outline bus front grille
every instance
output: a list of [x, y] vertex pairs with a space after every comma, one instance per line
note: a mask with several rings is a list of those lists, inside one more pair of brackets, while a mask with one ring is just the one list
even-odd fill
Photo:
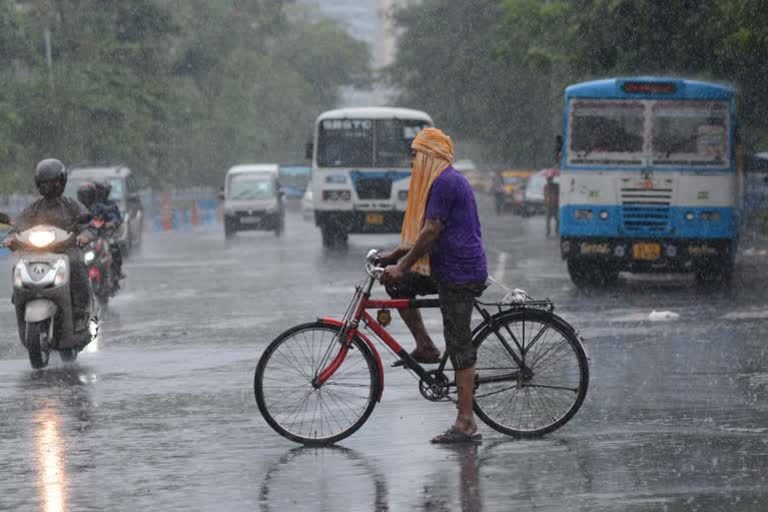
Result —
[[355, 182], [355, 186], [358, 198], [361, 199], [389, 199], [391, 196], [392, 180], [385, 178], [358, 178]]
[[673, 189], [669, 188], [656, 188], [652, 189], [638, 188], [621, 188], [622, 210], [622, 219], [625, 232], [631, 234], [662, 235], [669, 231], [669, 215]]

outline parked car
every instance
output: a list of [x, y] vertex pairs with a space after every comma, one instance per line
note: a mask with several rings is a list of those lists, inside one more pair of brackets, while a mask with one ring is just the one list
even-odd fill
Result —
[[252, 230], [272, 230], [277, 237], [283, 234], [285, 212], [283, 204], [283, 195], [278, 179], [280, 167], [276, 164], [246, 164], [232, 167], [226, 172], [224, 188], [224, 228], [226, 238], [231, 238], [237, 231]]
[[140, 198], [138, 186], [133, 172], [128, 167], [120, 165], [112, 166], [76, 166], [69, 171], [65, 195], [77, 199], [77, 190], [85, 182], [107, 181], [112, 187], [110, 199], [117, 203], [123, 219], [123, 223], [115, 238], [123, 254], [128, 254], [141, 246], [144, 223], [144, 209]]
[[[546, 210], [544, 202], [544, 187], [547, 182], [547, 177], [552, 175], [551, 169], [545, 169], [538, 172], [531, 177], [526, 184], [523, 196], [523, 204], [521, 210], [522, 216], [530, 216], [538, 214], [545, 214]], [[553, 176], [554, 182], [559, 184], [559, 175]]]

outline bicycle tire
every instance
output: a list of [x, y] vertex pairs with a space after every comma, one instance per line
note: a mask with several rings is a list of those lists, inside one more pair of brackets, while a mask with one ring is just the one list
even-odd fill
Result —
[[[374, 409], [380, 389], [380, 368], [374, 355], [366, 343], [358, 336], [354, 337], [346, 359], [331, 379], [319, 388], [315, 389], [311, 382], [312, 378], [329, 363], [336, 354], [334, 346], [338, 344], [337, 339], [340, 327], [318, 321], [299, 325], [286, 331], [273, 340], [261, 355], [254, 374], [254, 393], [259, 410], [270, 427], [283, 437], [306, 446], [323, 446], [333, 444], [353, 434], [364, 424]], [[272, 372], [280, 373], [276, 355], [279, 349], [293, 340], [294, 345], [289, 348], [296, 362], [294, 374], [302, 382], [297, 385], [295, 381], [286, 383], [287, 388], [277, 394], [271, 391], [274, 386], [265, 386], [265, 379], [280, 383], [285, 379], [272, 376]], [[276, 410], [277, 405], [269, 400], [273, 397], [293, 393], [306, 393], [301, 403], [288, 406], [292, 412], [287, 417]], [[355, 389], [364, 385], [367, 380], [367, 392], [357, 395], [349, 391], [335, 393], [344, 394], [344, 400], [338, 396], [331, 397], [328, 403], [323, 402], [322, 393], [332, 394], [330, 386], [348, 386]], [[309, 400], [314, 393], [320, 403], [311, 411], [313, 415], [308, 430], [297, 429], [295, 424], [306, 421], [298, 417], [310, 409]], [[342, 385], [334, 381], [358, 366], [356, 382]], [[361, 405], [359, 415], [350, 422], [347, 413], [359, 414], [352, 408], [345, 409], [345, 400], [355, 398]], [[338, 409], [347, 421], [347, 425], [333, 414], [323, 422], [323, 416], [332, 409]], [[309, 354], [307, 367], [298, 359]], [[337, 431], [332, 431], [333, 421], [339, 427]], [[363, 365], [351, 359], [362, 358]], [[297, 419], [291, 424], [287, 424], [295, 415]], [[284, 354], [283, 360], [290, 362], [290, 358]], [[315, 425], [319, 409], [320, 418]], [[293, 372], [282, 370], [284, 375]], [[306, 334], [312, 333], [311, 340]], [[326, 426], [330, 431], [325, 434]]]
[[[515, 401], [521, 389], [525, 389], [526, 400], [521, 404], [515, 403], [511, 411], [519, 411], [521, 417], [516, 426], [512, 421], [503, 422], [500, 418], [510, 405], [491, 398], [508, 390], [493, 390], [490, 385], [484, 386], [482, 379], [496, 374], [500, 375], [519, 365], [508, 356], [504, 359], [506, 349], [498, 339], [490, 323], [485, 323], [480, 326], [473, 341], [478, 351], [477, 374], [480, 383], [475, 391], [474, 411], [483, 422], [495, 430], [510, 436], [525, 438], [541, 437], [562, 427], [575, 415], [583, 403], [587, 393], [589, 381], [589, 368], [588, 357], [580, 340], [574, 329], [564, 320], [551, 312], [537, 309], [518, 309], [497, 314], [492, 319], [501, 334], [517, 352], [510, 332], [515, 332], [512, 326], [522, 326], [517, 335], [522, 331], [522, 339], [517, 341], [523, 346], [530, 340], [532, 350], [535, 342], [537, 351], [531, 358], [537, 357], [532, 364], [533, 375], [529, 382], [533, 382], [539, 370], [546, 378], [546, 372], [551, 371], [552, 361], [561, 346], [570, 348], [577, 369], [577, 387], [573, 389], [554, 389], [566, 387], [564, 381], [556, 385], [521, 383], [509, 388], [510, 393], [515, 390]], [[558, 405], [563, 399], [542, 398], [541, 389], [563, 392], [566, 397], [573, 390], [573, 401], [568, 400], [568, 405], [559, 415], [551, 415], [551, 421], [539, 424], [527, 423], [524, 428], [522, 416], [531, 412], [523, 409], [536, 400], [545, 407]], [[561, 338], [555, 349], [545, 346], [544, 335], [550, 329]], [[531, 326], [538, 325], [538, 338], [526, 340], [525, 325]], [[512, 397], [505, 395], [510, 402]], [[542, 350], [550, 351], [542, 354]], [[493, 352], [494, 345], [498, 348]]]

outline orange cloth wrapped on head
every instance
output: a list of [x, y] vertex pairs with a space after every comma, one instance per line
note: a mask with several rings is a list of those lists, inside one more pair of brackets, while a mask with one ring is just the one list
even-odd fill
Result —
[[[437, 177], [449, 166], [453, 163], [454, 153], [454, 146], [450, 137], [437, 128], [426, 128], [420, 132], [414, 140], [411, 146], [415, 152], [409, 189], [407, 207], [401, 233], [401, 247], [412, 247], [423, 226], [426, 207], [430, 189]], [[428, 255], [417, 261], [411, 270], [426, 275], [430, 275], [429, 257]]]

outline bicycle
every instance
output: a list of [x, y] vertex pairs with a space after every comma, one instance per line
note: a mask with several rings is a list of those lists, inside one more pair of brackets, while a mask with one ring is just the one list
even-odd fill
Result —
[[[367, 277], [364, 285], [358, 286], [342, 320], [323, 318], [291, 328], [273, 340], [260, 357], [254, 374], [254, 393], [260, 412], [272, 429], [289, 440], [312, 447], [333, 444], [351, 435], [365, 423], [382, 396], [384, 387], [384, 371], [381, 359], [371, 339], [363, 330], [369, 331], [401, 360], [404, 368], [417, 374], [421, 396], [430, 401], [455, 401], [456, 385], [447, 368], [448, 354], [443, 354], [436, 370], [425, 369], [386, 330], [393, 309], [440, 307], [438, 298], [371, 300], [371, 291], [384, 269], [376, 266], [377, 252], [371, 249], [366, 258], [365, 267]], [[585, 399], [589, 380], [588, 356], [581, 337], [573, 327], [554, 313], [554, 304], [548, 300], [538, 301], [528, 298], [524, 301], [491, 303], [475, 300], [475, 308], [483, 319], [472, 331], [473, 344], [477, 347], [474, 411], [481, 420], [496, 431], [515, 437], [539, 437], [560, 428], [574, 416]], [[367, 310], [378, 309], [376, 319]]]

